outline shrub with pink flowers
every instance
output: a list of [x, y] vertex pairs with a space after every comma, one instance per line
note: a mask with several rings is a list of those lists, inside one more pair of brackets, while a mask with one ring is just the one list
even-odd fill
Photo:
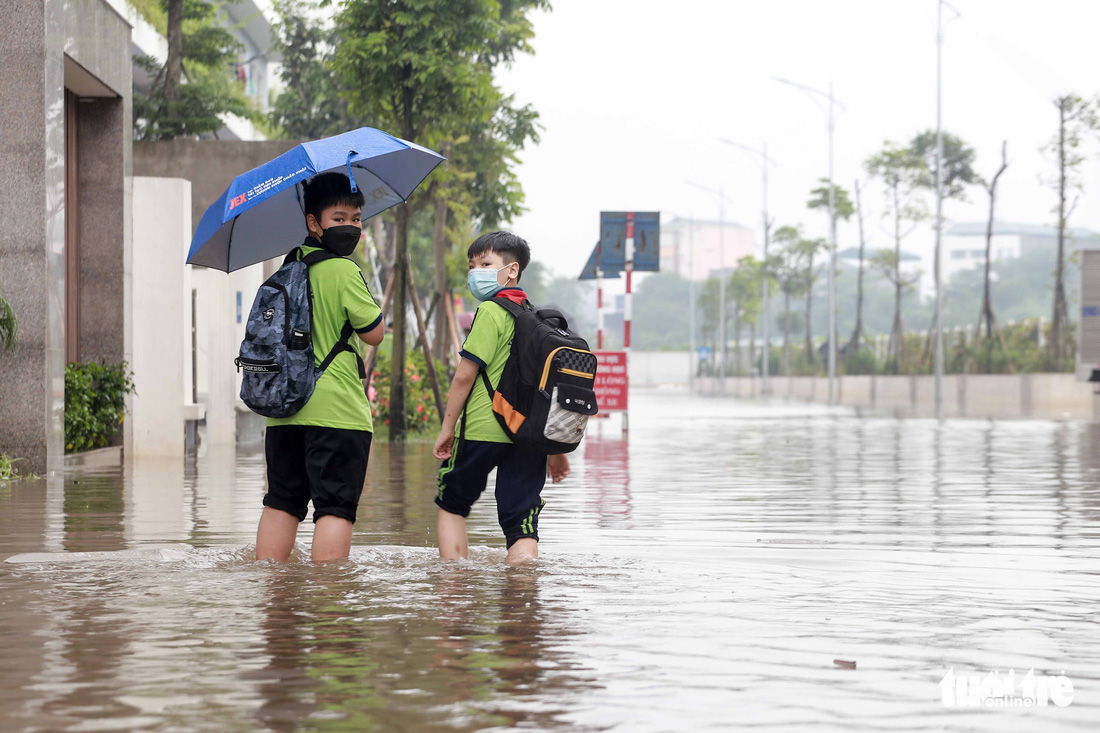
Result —
[[[406, 356], [405, 376], [406, 402], [405, 408], [406, 423], [410, 432], [432, 432], [439, 428], [439, 419], [423, 353], [415, 350]], [[371, 402], [375, 425], [390, 425], [390, 380], [391, 358], [386, 354], [378, 357], [372, 370], [368, 395], [372, 397]], [[447, 374], [441, 363], [437, 361], [435, 365], [444, 399], [448, 387]]]

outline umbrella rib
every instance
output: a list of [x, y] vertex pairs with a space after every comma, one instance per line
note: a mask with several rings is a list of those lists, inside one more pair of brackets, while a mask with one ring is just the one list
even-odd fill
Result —
[[233, 233], [236, 225], [241, 215], [233, 217], [230, 227], [226, 250], [227, 253], [226, 258], [226, 272], [229, 273]]
[[392, 191], [397, 194], [402, 201], [402, 203], [407, 203], [407, 199], [393, 186], [383, 179], [375, 172], [361, 165], [355, 165], [353, 162], [352, 166], [357, 167], [370, 173]]

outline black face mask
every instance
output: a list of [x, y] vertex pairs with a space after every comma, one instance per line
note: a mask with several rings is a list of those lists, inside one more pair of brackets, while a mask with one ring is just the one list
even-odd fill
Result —
[[320, 240], [322, 248], [339, 256], [346, 257], [353, 252], [361, 237], [361, 228], [353, 225], [342, 225], [330, 227], [324, 231]]

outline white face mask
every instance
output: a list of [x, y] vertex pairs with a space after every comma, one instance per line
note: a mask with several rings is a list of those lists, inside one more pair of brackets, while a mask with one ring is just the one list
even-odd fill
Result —
[[470, 270], [468, 276], [468, 287], [473, 297], [481, 302], [491, 298], [505, 287], [498, 282], [497, 273], [511, 265], [507, 265], [495, 270], [491, 268], [475, 268]]

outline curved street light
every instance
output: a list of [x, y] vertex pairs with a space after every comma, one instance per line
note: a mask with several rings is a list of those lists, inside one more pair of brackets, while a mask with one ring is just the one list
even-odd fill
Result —
[[834, 106], [840, 106], [842, 110], [846, 110], [845, 106], [835, 99], [831, 81], [827, 92], [779, 77], [773, 77], [775, 81], [797, 88], [809, 94], [825, 98], [827, 102], [828, 134], [828, 167], [829, 243], [830, 260], [828, 274], [829, 310], [828, 363], [828, 401], [830, 405], [835, 404], [836, 342], [837, 331], [836, 314], [836, 229], [833, 172], [834, 146]]
[[[732, 146], [759, 157], [763, 174], [763, 199], [762, 214], [764, 231], [763, 246], [763, 264], [767, 267], [771, 223], [768, 216], [768, 167], [776, 164], [768, 155], [766, 142], [758, 149], [722, 137], [721, 142]], [[762, 287], [762, 337], [765, 351], [762, 361], [762, 394], [766, 395], [770, 394], [770, 308], [769, 304], [770, 296], [770, 285], [768, 275], [765, 269]]]

